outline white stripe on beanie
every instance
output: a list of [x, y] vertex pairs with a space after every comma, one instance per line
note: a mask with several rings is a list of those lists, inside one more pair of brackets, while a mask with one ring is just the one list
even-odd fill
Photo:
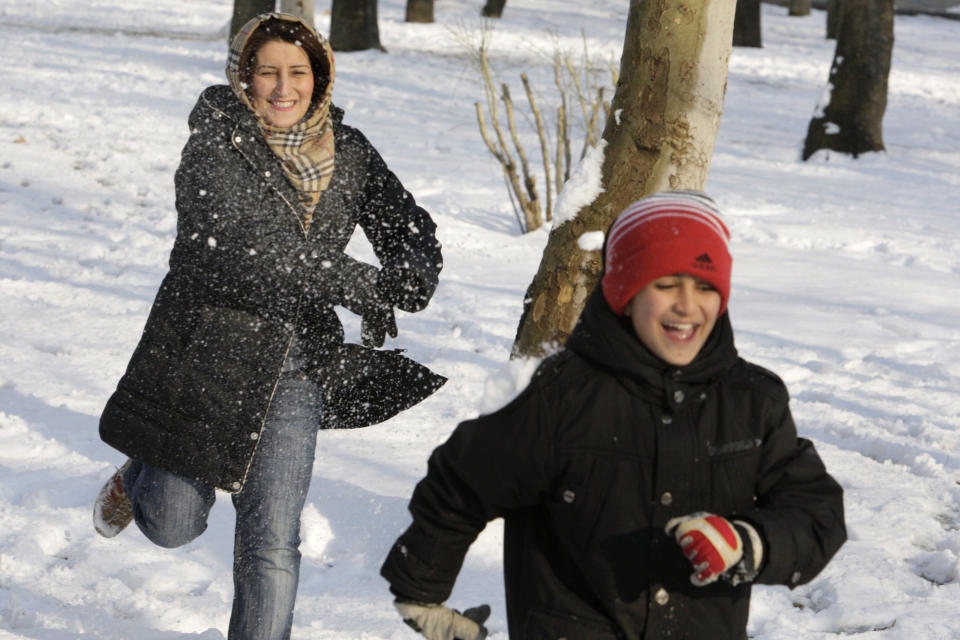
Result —
[[703, 192], [688, 190], [679, 190], [655, 193], [632, 204], [619, 216], [610, 229], [607, 246], [607, 258], [609, 259], [617, 243], [638, 226], [663, 218], [678, 217], [689, 219], [710, 227], [729, 249], [729, 234], [715, 202]]

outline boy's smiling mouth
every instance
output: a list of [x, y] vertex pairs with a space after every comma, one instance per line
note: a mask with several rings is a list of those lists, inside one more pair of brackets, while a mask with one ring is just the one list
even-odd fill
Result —
[[679, 323], [663, 322], [661, 324], [668, 338], [676, 342], [685, 343], [691, 340], [699, 327], [699, 324], [691, 323]]

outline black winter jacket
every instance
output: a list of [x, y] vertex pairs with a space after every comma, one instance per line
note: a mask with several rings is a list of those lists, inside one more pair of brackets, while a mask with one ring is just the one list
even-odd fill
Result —
[[307, 372], [325, 388], [325, 427], [354, 427], [379, 422], [423, 399], [441, 385], [444, 379], [394, 351], [376, 351], [343, 344], [343, 329], [333, 307], [339, 304], [360, 315], [377, 287], [378, 269], [347, 256], [343, 250], [359, 223], [383, 267], [394, 275], [396, 305], [411, 312], [425, 307], [437, 284], [442, 258], [432, 219], [403, 187], [362, 133], [341, 123], [342, 111], [333, 110], [337, 162], [329, 185], [320, 197], [308, 235], [298, 213], [298, 195], [262, 136], [253, 113], [225, 86], [213, 86], [203, 92], [189, 119], [190, 133], [175, 177], [178, 226], [168, 272], [159, 289], [142, 336], [125, 373], [101, 416], [101, 439], [134, 459], [233, 491], [240, 491], [292, 338], [303, 352]]
[[841, 488], [826, 471], [811, 442], [797, 437], [783, 383], [775, 375], [736, 356], [728, 314], [723, 315], [698, 357], [687, 368], [671, 367], [648, 352], [627, 323], [610, 311], [597, 288], [563, 351], [543, 361], [527, 389], [501, 410], [464, 423], [431, 456], [427, 475], [418, 485], [409, 505], [414, 521], [392, 549], [381, 571], [396, 595], [423, 602], [442, 602], [448, 597], [468, 547], [490, 519], [505, 518], [504, 566], [510, 638], [731, 640], [745, 638], [751, 585], [732, 586], [725, 580], [699, 588], [688, 580], [693, 568], [663, 528], [670, 518], [702, 510], [751, 521], [765, 540], [766, 560], [756, 582], [794, 586], [813, 579], [845, 540]]

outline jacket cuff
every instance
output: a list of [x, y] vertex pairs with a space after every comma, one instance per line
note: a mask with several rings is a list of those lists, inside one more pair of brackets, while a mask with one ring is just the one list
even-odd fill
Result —
[[396, 596], [408, 600], [425, 603], [442, 603], [449, 598], [469, 545], [463, 549], [451, 549], [449, 545], [441, 544], [414, 522], [408, 529], [393, 545], [379, 573], [390, 583], [390, 590]]

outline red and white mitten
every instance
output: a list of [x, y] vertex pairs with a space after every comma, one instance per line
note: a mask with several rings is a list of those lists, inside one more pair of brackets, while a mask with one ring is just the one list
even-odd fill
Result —
[[763, 556], [763, 544], [758, 533], [750, 524], [740, 520], [730, 521], [723, 517], [705, 512], [697, 512], [692, 514], [671, 519], [665, 528], [667, 534], [674, 537], [695, 570], [690, 579], [695, 586], [709, 585], [722, 576], [734, 585], [756, 578]]

